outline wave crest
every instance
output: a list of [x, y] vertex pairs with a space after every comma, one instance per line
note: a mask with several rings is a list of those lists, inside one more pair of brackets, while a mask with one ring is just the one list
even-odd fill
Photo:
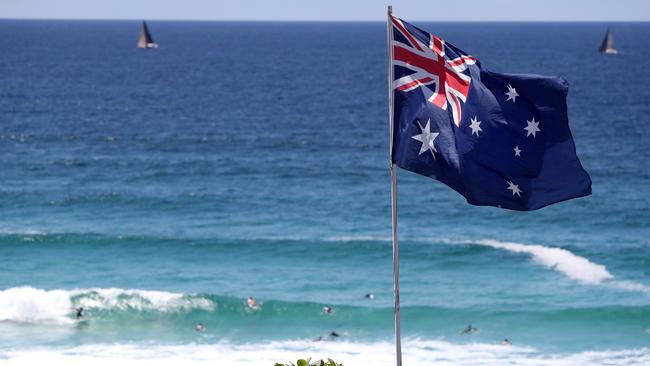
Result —
[[0, 291], [0, 321], [13, 321], [33, 323], [47, 321], [59, 323], [72, 323], [72, 321], [67, 315], [72, 310], [72, 304], [68, 292], [64, 290], [53, 290], [49, 291], [27, 287], [17, 287]]
[[135, 310], [139, 311], [154, 310], [162, 312], [197, 309], [206, 310], [213, 310], [215, 305], [211, 300], [202, 297], [198, 295], [192, 295], [159, 291], [139, 290], [126, 290], [118, 288], [102, 289], [72, 290], [70, 293], [71, 298], [75, 305], [90, 309], [129, 310]]
[[123, 311], [127, 310], [168, 312], [200, 309], [209, 311], [214, 309], [215, 303], [209, 299], [196, 295], [158, 291], [138, 290], [128, 290], [117, 288], [98, 289], [48, 290], [37, 289], [27, 286], [11, 288], [0, 291], [0, 321], [11, 321], [27, 323], [48, 322], [63, 324], [73, 324], [74, 308], [81, 307], [90, 311], [98, 310]]
[[606, 280], [614, 278], [604, 265], [591, 262], [587, 258], [581, 257], [565, 249], [532, 244], [524, 244], [509, 242], [504, 242], [493, 240], [482, 240], [474, 242], [477, 244], [505, 250], [517, 253], [523, 253], [530, 254], [534, 261], [548, 268], [555, 270], [564, 274], [568, 277], [583, 283], [592, 284], [599, 284]]

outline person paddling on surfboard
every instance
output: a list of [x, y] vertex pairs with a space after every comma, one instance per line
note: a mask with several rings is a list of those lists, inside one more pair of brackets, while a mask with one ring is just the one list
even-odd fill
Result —
[[247, 300], [247, 306], [253, 310], [259, 310], [260, 308], [260, 306], [255, 299], [256, 298], [250, 297]]
[[478, 328], [473, 327], [470, 323], [462, 332], [464, 334], [470, 334], [474, 333], [478, 331]]

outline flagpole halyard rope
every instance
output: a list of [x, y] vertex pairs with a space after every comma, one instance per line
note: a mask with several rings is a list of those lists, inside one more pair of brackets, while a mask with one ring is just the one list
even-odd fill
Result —
[[397, 175], [396, 166], [393, 160], [393, 142], [394, 126], [393, 113], [394, 95], [392, 86], [393, 82], [393, 52], [392, 41], [393, 37], [392, 26], [392, 6], [389, 5], [387, 9], [387, 35], [388, 57], [388, 89], [389, 111], [389, 148], [391, 184], [391, 207], [393, 256], [394, 305], [395, 336], [396, 348], [396, 362], [397, 366], [402, 366], [401, 339], [400, 312], [399, 281], [399, 249], [397, 231]]

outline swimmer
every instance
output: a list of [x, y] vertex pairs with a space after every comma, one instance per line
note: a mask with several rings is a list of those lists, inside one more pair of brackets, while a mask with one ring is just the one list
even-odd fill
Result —
[[317, 342], [326, 340], [326, 338], [324, 337], [336, 338], [341, 336], [342, 335], [338, 333], [335, 331], [331, 331], [331, 332], [326, 335], [328, 336], [322, 336], [322, 335], [314, 339], [313, 338], [313, 342]]
[[260, 308], [259, 304], [257, 302], [254, 297], [250, 297], [247, 299], [247, 303], [248, 307], [254, 310], [259, 310]]
[[328, 306], [324, 306], [323, 309], [323, 313], [327, 315], [332, 315], [334, 313], [334, 309], [332, 307]]
[[507, 346], [511, 345], [511, 343], [508, 338], [505, 338], [501, 343], [502, 346]]
[[474, 333], [478, 331], [478, 329], [474, 327], [470, 324], [462, 331], [462, 334], [470, 334]]
[[365, 296], [366, 299], [374, 299], [374, 294], [372, 293], [367, 293]]
[[198, 323], [195, 328], [196, 332], [203, 332], [204, 330], [204, 325], [202, 323]]
[[82, 307], [80, 307], [76, 309], [76, 319], [80, 319], [84, 316], [83, 314], [84, 308]]

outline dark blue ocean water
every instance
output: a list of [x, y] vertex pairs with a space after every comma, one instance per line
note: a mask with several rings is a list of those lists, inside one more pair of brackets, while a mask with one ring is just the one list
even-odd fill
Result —
[[[0, 22], [0, 365], [50, 361], [63, 364], [119, 359], [137, 364], [198, 363], [215, 360], [234, 365], [322, 353], [352, 364], [392, 364], [392, 302], [385, 23], [313, 23], [153, 22], [149, 25], [159, 49], [136, 49], [139, 22], [7, 21]], [[402, 307], [405, 360], [428, 363], [467, 364], [650, 364], [650, 132], [649, 23], [418, 23], [480, 59], [484, 68], [500, 72], [522, 72], [564, 76], [569, 82], [570, 123], [580, 159], [594, 181], [592, 196], [525, 213], [466, 205], [463, 198], [440, 183], [406, 172], [399, 172]], [[595, 52], [609, 26], [621, 53], [608, 57]], [[316, 343], [310, 340], [334, 330], [343, 337]], [[246, 307], [246, 297], [255, 296], [263, 307], [256, 312]], [[74, 308], [84, 306], [87, 314], [82, 322], [74, 321]], [[470, 336], [458, 333], [470, 322], [480, 331]], [[193, 331], [197, 321], [207, 326], [203, 334]], [[335, 313], [327, 317], [320, 309], [333, 305]], [[506, 336], [514, 346], [498, 346]]]

